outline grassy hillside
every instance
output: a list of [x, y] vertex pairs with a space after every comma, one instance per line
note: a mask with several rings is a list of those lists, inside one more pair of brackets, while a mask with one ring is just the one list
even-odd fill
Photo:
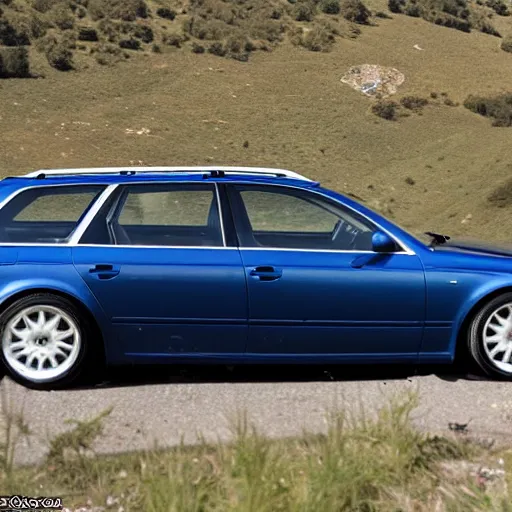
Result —
[[[326, 186], [356, 195], [405, 226], [418, 230], [434, 230], [510, 241], [512, 229], [512, 127], [511, 103], [506, 95], [497, 102], [486, 103], [487, 98], [510, 92], [512, 81], [512, 54], [501, 48], [512, 30], [512, 17], [497, 15], [502, 8], [457, 1], [459, 11], [449, 4], [426, 0], [392, 6], [393, 14], [385, 0], [368, 0], [364, 8], [353, 2], [341, 2], [338, 14], [329, 14], [322, 3], [251, 0], [247, 2], [195, 1], [183, 5], [176, 2], [104, 2], [97, 0], [66, 2], [47, 0], [1, 0], [0, 34], [6, 20], [34, 16], [38, 21], [27, 24], [29, 74], [45, 78], [0, 79], [0, 173], [6, 175], [47, 167], [147, 164], [227, 164], [288, 167], [321, 180]], [[395, 121], [374, 114], [377, 101], [339, 81], [350, 67], [366, 63], [394, 67], [406, 76], [396, 95], [386, 99], [399, 105]], [[469, 31], [441, 26], [435, 13], [469, 20]], [[411, 111], [403, 97], [425, 98], [429, 104]], [[70, 70], [65, 72], [53, 67], [60, 57], [70, 59]], [[72, 40], [89, 33], [85, 29], [96, 31], [99, 41]], [[497, 108], [502, 128], [481, 114], [492, 114]], [[504, 38], [482, 32], [483, 20]], [[69, 23], [54, 21], [60, 11], [71, 14]], [[140, 41], [140, 50], [128, 50], [125, 40]], [[483, 97], [485, 101], [467, 103], [470, 95]], [[158, 16], [157, 9], [169, 9], [174, 15]], [[128, 14], [112, 9], [136, 5]], [[206, 33], [195, 29], [202, 24], [208, 26]], [[410, 7], [414, 4], [421, 6], [419, 13]]]

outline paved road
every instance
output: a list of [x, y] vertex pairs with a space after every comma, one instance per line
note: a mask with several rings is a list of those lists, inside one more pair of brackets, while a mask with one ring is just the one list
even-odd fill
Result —
[[325, 428], [325, 415], [327, 411], [344, 406], [350, 409], [362, 405], [369, 409], [385, 402], [388, 396], [409, 390], [419, 390], [421, 405], [414, 416], [417, 426], [436, 432], [448, 432], [448, 422], [466, 423], [471, 418], [470, 433], [477, 436], [512, 440], [512, 383], [494, 382], [431, 374], [413, 375], [414, 369], [385, 368], [375, 380], [373, 369], [357, 370], [323, 368], [240, 367], [233, 369], [174, 369], [171, 375], [167, 369], [130, 369], [110, 374], [111, 381], [94, 388], [49, 392], [27, 391], [4, 377], [0, 389], [16, 408], [23, 407], [25, 417], [34, 433], [30, 447], [23, 447], [18, 453], [18, 462], [35, 462], [44, 456], [48, 438], [67, 428], [64, 422], [67, 418], [88, 419], [113, 405], [113, 412], [106, 421], [104, 437], [96, 444], [100, 452], [124, 451], [151, 446], [156, 440], [160, 446], [177, 444], [183, 436], [185, 442], [194, 442], [199, 431], [208, 439], [228, 439], [230, 435], [229, 420], [244, 409], [260, 430], [270, 436], [284, 436], [299, 434], [304, 430], [321, 431]]

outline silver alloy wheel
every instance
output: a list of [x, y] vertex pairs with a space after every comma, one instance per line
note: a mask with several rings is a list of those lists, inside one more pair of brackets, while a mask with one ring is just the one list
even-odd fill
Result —
[[81, 347], [81, 337], [77, 323], [70, 315], [58, 307], [46, 305], [36, 305], [24, 309], [9, 320], [5, 326], [2, 335], [2, 349], [5, 360], [12, 370], [22, 377], [35, 383], [46, 382], [58, 379], [72, 368], [78, 358]]
[[483, 342], [485, 351], [491, 362], [502, 371], [507, 373], [512, 374], [512, 302], [499, 307], [493, 312], [489, 316], [484, 326], [483, 333]]

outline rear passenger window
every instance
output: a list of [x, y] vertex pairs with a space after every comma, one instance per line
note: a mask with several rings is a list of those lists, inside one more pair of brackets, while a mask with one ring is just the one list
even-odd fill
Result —
[[26, 190], [17, 195], [0, 210], [0, 243], [65, 243], [77, 226], [82, 217], [105, 187], [101, 185], [85, 185], [87, 186], [39, 187]]
[[115, 243], [119, 245], [150, 246], [223, 246], [223, 239], [215, 186], [208, 184], [165, 184], [151, 185], [127, 186], [126, 194], [111, 224], [111, 232]]

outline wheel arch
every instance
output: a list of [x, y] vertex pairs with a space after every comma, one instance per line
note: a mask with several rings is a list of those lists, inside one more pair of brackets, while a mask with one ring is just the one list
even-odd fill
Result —
[[103, 331], [94, 314], [85, 302], [78, 297], [66, 290], [66, 291], [55, 287], [47, 286], [37, 286], [33, 287], [29, 287], [18, 290], [4, 297], [0, 301], [0, 316], [8, 308], [17, 301], [23, 298], [34, 294], [41, 293], [51, 294], [65, 299], [72, 303], [83, 316], [91, 330], [92, 338], [92, 342], [95, 347], [97, 354], [102, 356], [104, 363], [107, 357], [105, 339]]
[[465, 348], [466, 337], [472, 321], [480, 310], [487, 304], [496, 298], [503, 294], [512, 292], [512, 284], [508, 284], [494, 289], [477, 298], [477, 299], [463, 315], [458, 324], [458, 327], [455, 333], [455, 346], [454, 355], [456, 358], [464, 355], [466, 351]]

